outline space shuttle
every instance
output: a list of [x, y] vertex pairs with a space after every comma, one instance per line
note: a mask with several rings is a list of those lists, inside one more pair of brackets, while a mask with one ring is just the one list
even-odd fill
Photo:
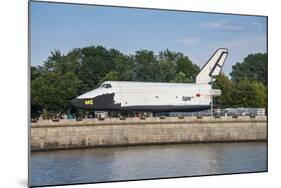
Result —
[[228, 54], [228, 49], [222, 48], [216, 50], [216, 51], [202, 68], [196, 78], [195, 83], [172, 83], [150, 82], [119, 81], [107, 81], [103, 83], [97, 88], [91, 91], [85, 93], [71, 100], [71, 103], [75, 108], [86, 109], [93, 111], [119, 111], [127, 112], [131, 111], [136, 112], [188, 112], [205, 110], [210, 109], [211, 105], [212, 96], [219, 96], [222, 92], [218, 89], [212, 89], [212, 83], [221, 71]]

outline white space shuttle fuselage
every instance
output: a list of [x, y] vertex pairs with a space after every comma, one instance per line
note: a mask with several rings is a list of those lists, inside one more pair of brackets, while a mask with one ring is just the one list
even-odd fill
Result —
[[74, 106], [78, 108], [88, 109], [98, 111], [148, 111], [155, 112], [184, 111], [198, 111], [208, 109], [210, 108], [211, 98], [212, 95], [220, 95], [220, 90], [213, 90], [210, 83], [214, 77], [218, 75], [220, 72], [227, 56], [229, 50], [220, 48], [214, 54], [202, 68], [196, 78], [196, 83], [171, 83], [149, 82], [139, 82], [117, 81], [107, 81], [102, 83], [100, 87], [79, 96], [71, 101]]

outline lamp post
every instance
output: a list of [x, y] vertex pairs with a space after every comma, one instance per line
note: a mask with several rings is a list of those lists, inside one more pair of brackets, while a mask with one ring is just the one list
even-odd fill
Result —
[[[212, 91], [213, 93], [212, 88], [213, 82], [212, 84], [213, 80], [213, 76], [211, 75], [210, 74], [211, 80], [211, 91], [210, 95], [211, 101], [211, 108], [210, 115], [212, 118], [213, 114], [213, 96]], [[211, 66], [210, 68], [210, 73], [211, 71]]]
[[212, 88], [212, 84], [213, 78], [211, 75], [211, 96], [210, 94], [211, 100], [211, 110], [210, 115], [212, 118], [213, 114], [213, 99]]

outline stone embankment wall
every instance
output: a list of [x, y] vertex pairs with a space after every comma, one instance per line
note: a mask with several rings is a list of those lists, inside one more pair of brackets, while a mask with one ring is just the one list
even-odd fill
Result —
[[93, 119], [86, 119], [82, 121], [70, 120], [61, 120], [57, 123], [50, 120], [43, 120], [35, 123], [31, 123], [30, 142], [32, 151], [48, 149], [63, 149], [72, 148], [93, 147], [106, 146], [129, 145], [160, 144], [172, 143], [217, 142], [248, 141], [261, 141], [267, 139], [267, 123], [266, 116], [258, 116], [254, 118], [244, 116], [239, 118], [225, 117], [216, 118], [214, 117], [204, 117], [199, 119], [196, 117], [187, 117], [180, 119], [177, 117], [167, 117], [164, 119], [157, 117], [143, 119], [137, 118], [128, 118], [124, 120], [117, 118], [112, 118], [103, 120]]

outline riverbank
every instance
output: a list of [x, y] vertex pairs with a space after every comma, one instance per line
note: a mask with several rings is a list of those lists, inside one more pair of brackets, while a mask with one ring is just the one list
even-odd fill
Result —
[[186, 143], [219, 142], [254, 141], [262, 141], [267, 140], [267, 120], [266, 116], [258, 116], [254, 118], [244, 116], [239, 118], [225, 117], [216, 118], [214, 117], [204, 117], [200, 118], [194, 117], [186, 117], [181, 119], [177, 117], [167, 117], [164, 119], [157, 117], [145, 118], [147, 119], [133, 118], [122, 119], [116, 118], [111, 118], [102, 120], [94, 119], [84, 119], [83, 121], [69, 120], [61, 120], [57, 122], [46, 120], [39, 121], [35, 123], [31, 123], [31, 127], [30, 142], [32, 151], [56, 149], [65, 149], [76, 148], [95, 147], [116, 146], [139, 145], [155, 144]]

